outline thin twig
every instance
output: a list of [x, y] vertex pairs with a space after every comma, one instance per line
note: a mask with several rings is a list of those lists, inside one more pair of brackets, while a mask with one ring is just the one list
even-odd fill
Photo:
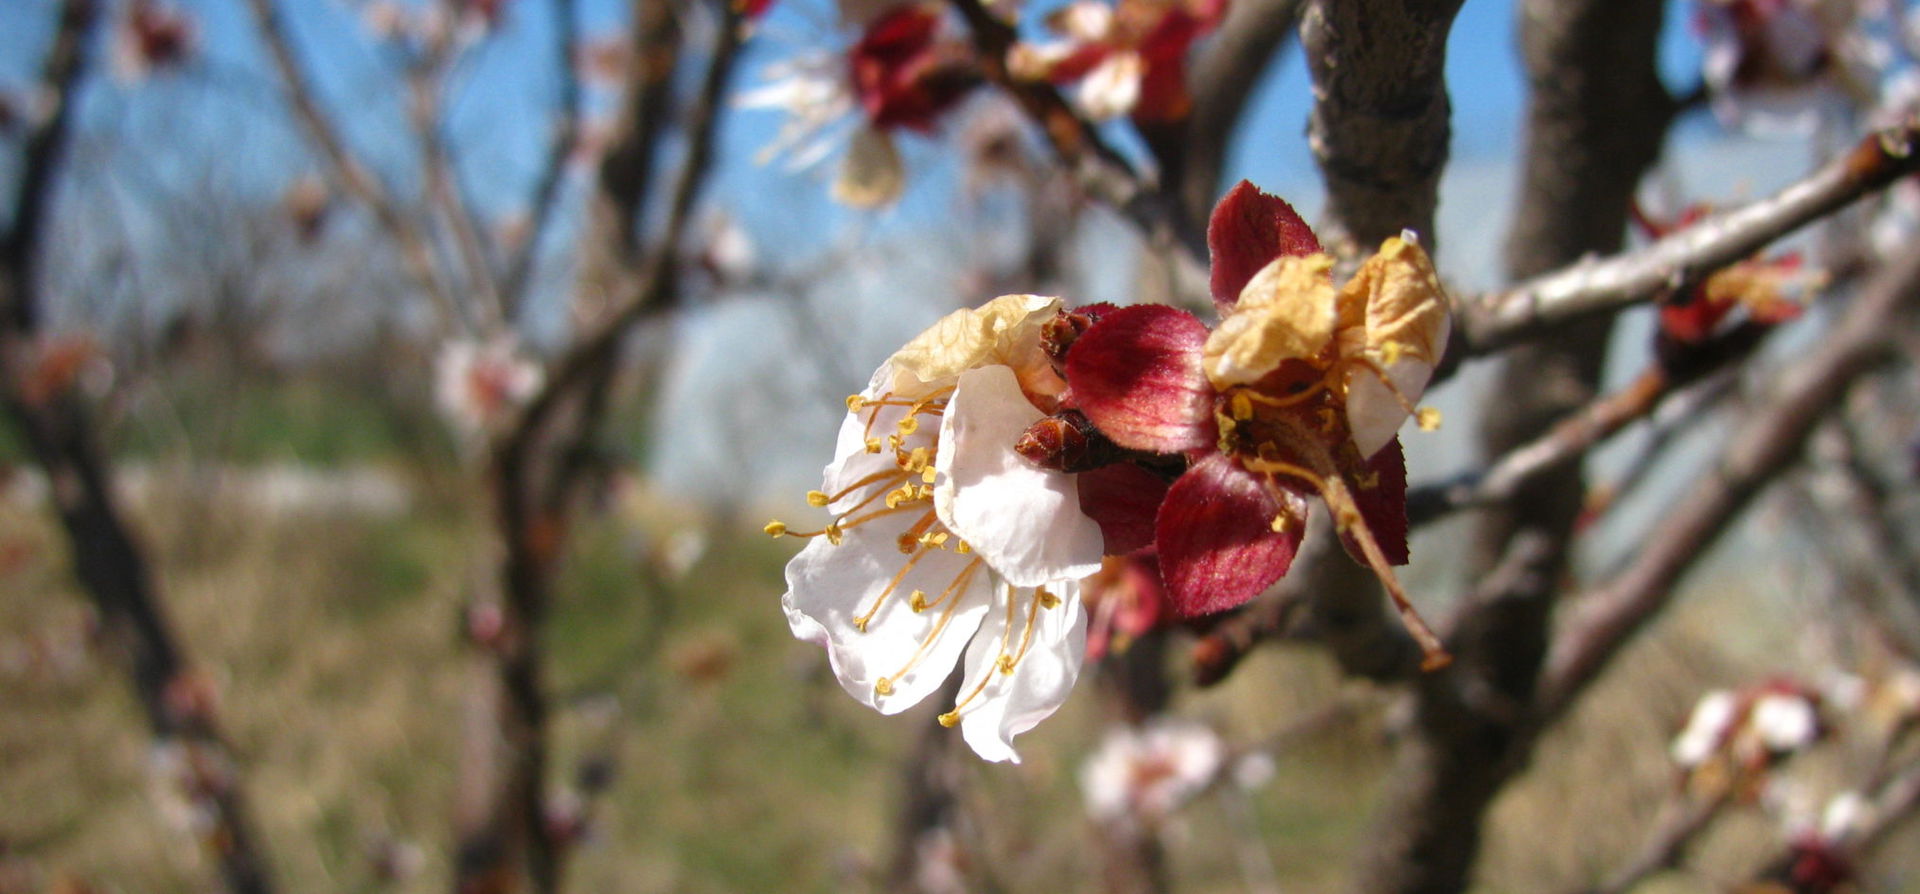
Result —
[[493, 329], [506, 319], [496, 281], [479, 228], [457, 182], [458, 172], [443, 133], [442, 98], [450, 75], [460, 9], [456, 3], [442, 0], [443, 12], [451, 24], [440, 29], [408, 71], [408, 117], [420, 146], [422, 174], [427, 201], [444, 219], [462, 266], [473, 306], [468, 307], [470, 318], [484, 314]]
[[988, 79], [1006, 91], [1038, 126], [1053, 149], [1087, 194], [1122, 213], [1156, 246], [1180, 245], [1185, 251], [1171, 253], [1182, 283], [1205, 283], [1205, 272], [1200, 268], [1207, 254], [1204, 231], [1183, 224], [1174, 199], [1154, 187], [1119, 153], [1103, 141], [1091, 125], [1074, 112], [1057, 90], [1045, 82], [1018, 79], [1008, 69], [1006, 60], [1018, 37], [1013, 27], [978, 0], [950, 0], [970, 28], [979, 62]]
[[1581, 890], [1581, 894], [1626, 894], [1648, 877], [1678, 865], [1694, 841], [1709, 828], [1731, 802], [1732, 789], [1728, 788], [1710, 799], [1670, 802], [1660, 823], [1653, 828], [1633, 861], [1610, 877], [1603, 885]]
[[1698, 350], [1684, 369], [1672, 369], [1656, 361], [1619, 391], [1602, 396], [1564, 418], [1538, 438], [1502, 456], [1484, 469], [1408, 492], [1409, 527], [1418, 528], [1457, 510], [1511, 500], [1536, 476], [1575, 461], [1634, 422], [1651, 415], [1667, 397], [1711, 374], [1731, 367], [1751, 354], [1767, 330], [1761, 326], [1742, 326]]
[[1769, 243], [1920, 170], [1920, 121], [1913, 120], [1867, 136], [1848, 152], [1801, 181], [1763, 200], [1702, 220], [1642, 248], [1603, 260], [1587, 261], [1458, 306], [1455, 335], [1443, 376], [1461, 359], [1488, 354], [1566, 321], [1619, 308], [1677, 291], [1718, 269], [1753, 254]]
[[552, 218], [566, 170], [579, 144], [581, 91], [577, 69], [577, 48], [578, 14], [576, 0], [552, 0], [559, 77], [558, 116], [547, 150], [545, 163], [529, 204], [529, 217], [522, 242], [513, 250], [500, 286], [500, 298], [503, 316], [509, 323], [517, 317], [548, 225]]
[[381, 182], [355, 157], [319, 105], [310, 82], [294, 54], [281, 14], [272, 0], [247, 0], [259, 31], [287, 91], [287, 98], [299, 122], [322, 156], [330, 182], [365, 205], [396, 242], [406, 269], [434, 304], [442, 326], [454, 330], [472, 324], [442, 278], [429, 240], [398, 206]]

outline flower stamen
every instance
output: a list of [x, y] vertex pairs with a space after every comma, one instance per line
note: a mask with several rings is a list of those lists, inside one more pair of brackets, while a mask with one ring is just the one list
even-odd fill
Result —
[[[977, 558], [972, 560], [958, 572], [943, 592], [939, 601], [946, 602], [949, 596], [953, 596], [927, 635], [917, 646], [914, 652], [896, 673], [876, 678], [875, 690], [878, 695], [888, 695], [892, 690], [892, 683], [912, 670], [944, 632], [960, 604], [957, 594], [963, 591], [983, 563]], [[894, 585], [889, 585], [889, 593], [897, 584], [897, 576]], [[873, 612], [869, 612], [866, 618], [871, 618]], [[860, 626], [864, 631], [864, 622]]]

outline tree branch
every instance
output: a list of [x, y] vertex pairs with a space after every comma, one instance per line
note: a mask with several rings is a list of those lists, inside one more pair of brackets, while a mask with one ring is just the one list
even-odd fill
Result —
[[1904, 324], [1909, 306], [1920, 299], [1920, 252], [1898, 260], [1869, 281], [1844, 314], [1807, 357], [1785, 370], [1728, 443], [1715, 465], [1666, 513], [1630, 566], [1580, 599], [1582, 610], [1556, 639], [1541, 684], [1538, 716], [1543, 725], [1558, 717], [1600, 674], [1627, 641], [1666, 606], [1681, 575], [1718, 539], [1728, 523], [1771, 479], [1795, 461], [1814, 426], [1839, 405], [1839, 398], [1854, 380], [1892, 352], [1891, 334]]
[[85, 46], [95, 18], [91, 0], [64, 0], [40, 80], [52, 112], [29, 132], [19, 173], [20, 184], [9, 232], [0, 235], [0, 408], [14, 421], [30, 452], [47, 476], [51, 500], [66, 534], [74, 573], [93, 603], [157, 742], [178, 759], [169, 767], [182, 791], [211, 822], [205, 838], [228, 890], [250, 894], [273, 889], [229, 750], [219, 732], [213, 695], [205, 679], [193, 672], [166, 616], [146, 558], [117, 507], [106, 464], [80, 398], [71, 387], [30, 392], [25, 385], [37, 360], [40, 317], [38, 271], [54, 182], [71, 141], [73, 96], [86, 70]]
[[522, 243], [513, 250], [500, 286], [503, 314], [509, 325], [516, 318], [538, 257], [539, 248], [553, 214], [567, 167], [579, 144], [581, 94], [577, 66], [578, 9], [575, 0], [552, 0], [560, 85], [557, 103], [559, 114], [547, 151], [544, 166], [530, 201], [528, 226]]
[[1410, 227], [1435, 245], [1434, 218], [1439, 180], [1448, 156], [1450, 107], [1444, 77], [1446, 39], [1462, 0], [1314, 0], [1307, 5], [1300, 31], [1313, 80], [1315, 99], [1307, 134], [1328, 189], [1326, 224], [1320, 237], [1338, 255], [1347, 256]]
[[[1171, 253], [1181, 284], [1206, 282], [1203, 263], [1207, 253], [1204, 230], [1184, 225], [1172, 198], [1152, 187], [1123, 156], [1103, 141], [1095, 130], [1075, 113], [1056, 89], [1047, 83], [1017, 79], [1007, 69], [1008, 52], [1018, 40], [1014, 28], [977, 0], [950, 0], [970, 28], [978, 60], [988, 80], [1004, 89], [1039, 127], [1056, 154], [1087, 194], [1122, 213], [1157, 247], [1181, 246], [1185, 251]], [[1196, 293], [1205, 294], [1204, 285]]]
[[[506, 319], [505, 310], [482, 237], [457, 181], [458, 174], [442, 131], [442, 100], [458, 27], [451, 24], [438, 30], [422, 58], [414, 61], [407, 74], [409, 99], [408, 116], [420, 148], [422, 173], [427, 201], [444, 218], [465, 274], [466, 284], [473, 302], [496, 326]], [[461, 12], [457, 3], [442, 1], [442, 13], [456, 23]]]
[[1854, 148], [1801, 181], [1768, 198], [1702, 220], [1638, 250], [1599, 261], [1587, 261], [1456, 306], [1456, 325], [1443, 376], [1462, 358], [1484, 355], [1521, 341], [1530, 340], [1557, 325], [1679, 291], [1717, 269], [1754, 254], [1769, 243], [1920, 170], [1920, 120], [1865, 136]]

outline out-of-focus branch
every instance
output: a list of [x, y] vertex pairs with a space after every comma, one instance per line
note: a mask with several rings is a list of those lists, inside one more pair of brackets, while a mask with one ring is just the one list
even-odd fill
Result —
[[431, 299], [444, 327], [456, 328], [472, 324], [465, 314], [467, 307], [457, 301], [439, 272], [430, 240], [401, 209], [373, 173], [356, 159], [344, 140], [319, 105], [310, 82], [294, 54], [281, 14], [272, 0], [247, 0], [262, 38], [287, 91], [287, 99], [307, 136], [319, 151], [326, 167], [328, 179], [338, 188], [365, 205], [396, 242], [407, 271]]
[[1230, 138], [1238, 125], [1250, 95], [1296, 26], [1304, 0], [1240, 0], [1231, 4], [1218, 30], [1193, 59], [1189, 78], [1193, 105], [1189, 116], [1174, 136], [1182, 142], [1177, 170], [1166, 171], [1163, 189], [1176, 194], [1184, 220], [1196, 229], [1203, 225], [1221, 192], [1221, 180]]
[[[408, 71], [408, 117], [419, 144], [423, 179], [427, 201], [443, 217], [463, 269], [471, 304], [470, 311], [487, 316], [496, 327], [506, 317], [482, 236], [457, 182], [458, 173], [444, 137], [441, 119], [444, 92], [452, 59], [458, 26], [451, 25], [441, 28]], [[461, 12], [456, 3], [442, 1], [442, 12], [452, 22], [457, 22]]]
[[1329, 192], [1322, 240], [1344, 256], [1410, 228], [1432, 243], [1439, 179], [1449, 154], [1450, 108], [1444, 77], [1446, 40], [1462, 0], [1312, 0], [1302, 18], [1301, 37], [1314, 83], [1315, 102], [1309, 121], [1309, 140]]
[[1408, 496], [1409, 526], [1417, 528], [1458, 510], [1511, 500], [1533, 478], [1581, 459], [1590, 450], [1634, 422], [1651, 414], [1667, 396], [1691, 385], [1712, 372], [1724, 369], [1749, 355], [1766, 329], [1747, 325], [1733, 330], [1713, 343], [1684, 370], [1671, 371], [1656, 363], [1618, 391], [1598, 398], [1553, 425], [1545, 434], [1499, 458], [1484, 469], [1443, 482], [1412, 489]]
[[1678, 290], [1713, 271], [1753, 254], [1770, 242], [1920, 170], [1920, 121], [1912, 121], [1868, 136], [1848, 152], [1801, 181], [1765, 199], [1708, 218], [1635, 251], [1558, 270], [1457, 307], [1455, 337], [1449, 348], [1447, 371], [1461, 358], [1483, 355], [1536, 336], [1558, 324], [1620, 308]]
[[1579, 890], [1579, 894], [1627, 894], [1642, 881], [1655, 874], [1679, 865], [1694, 841], [1712, 825], [1731, 801], [1731, 789], [1711, 798], [1670, 802], [1661, 819], [1653, 828], [1634, 859], [1597, 887]]
[[1203, 262], [1207, 254], [1204, 231], [1194, 226], [1184, 226], [1171, 198], [1151, 186], [1124, 157], [1102, 140], [1092, 126], [1075, 113], [1056, 89], [1044, 82], [1015, 78], [1007, 68], [1008, 53], [1018, 39], [1013, 27], [977, 0], [950, 0], [970, 28], [977, 56], [987, 79], [1005, 90], [1040, 128], [1052, 148], [1087, 194], [1124, 214], [1155, 246], [1182, 246], [1186, 251], [1173, 253], [1181, 283], [1206, 281]]
[[1813, 427], [1839, 406], [1840, 397], [1855, 379], [1892, 352], [1891, 334], [1909, 322], [1905, 313], [1920, 297], [1920, 252], [1896, 261], [1871, 279], [1811, 355], [1788, 368], [1730, 439], [1717, 461], [1665, 515], [1630, 565], [1581, 599], [1581, 610], [1557, 638], [1541, 683], [1538, 715], [1544, 723], [1556, 718], [1595, 680], [1627, 641], [1668, 604], [1680, 576], [1720, 537], [1729, 522], [1772, 478], [1796, 460]]
[[[554, 575], [566, 540], [570, 512], [586, 462], [587, 445], [599, 429], [622, 342], [640, 321], [677, 304], [677, 263], [694, 204], [709, 172], [721, 98], [738, 55], [741, 19], [733, 5], [721, 0], [714, 44], [698, 94], [683, 122], [687, 144], [663, 229], [652, 243], [640, 274], [622, 287], [612, 311], [604, 316], [555, 362], [545, 384], [515, 421], [491, 446], [489, 471], [497, 526], [504, 544], [501, 568], [503, 637], [492, 655], [500, 694], [495, 725], [505, 760], [486, 766], [496, 777], [476, 781], [488, 793], [484, 815], [462, 819], [457, 886], [462, 890], [484, 890], [498, 878], [522, 879], [537, 892], [554, 892], [560, 883], [564, 844], [544, 825], [547, 697], [544, 689], [540, 648]], [[618, 240], [630, 237], [628, 229], [610, 225], [599, 238]], [[637, 158], [651, 164], [654, 148], [648, 145]]]
[[[503, 314], [509, 324], [517, 315], [538, 257], [539, 250], [555, 207], [567, 167], [579, 144], [581, 91], [578, 73], [578, 12], [575, 0], [552, 0], [559, 83], [558, 114], [547, 150], [545, 162], [529, 204], [527, 227], [519, 245], [513, 249], [500, 284], [500, 296]], [[663, 7], [667, 4], [642, 4]]]
[[[1446, 671], [1419, 677], [1411, 694], [1413, 723], [1402, 740], [1357, 871], [1356, 889], [1371, 892], [1462, 891], [1471, 879], [1488, 807], [1532, 751], [1526, 723], [1585, 487], [1577, 463], [1532, 477], [1502, 509], [1482, 517], [1467, 557], [1479, 578], [1468, 601], [1449, 620], [1445, 639], [1456, 660]], [[1517, 279], [1572, 263], [1586, 253], [1616, 251], [1624, 235], [1627, 199], [1658, 151], [1670, 114], [1654, 61], [1664, 4], [1656, 0], [1524, 0], [1520, 5], [1522, 52], [1529, 83], [1525, 156], [1516, 222], [1508, 241], [1508, 273]], [[1596, 397], [1608, 333], [1607, 319], [1560, 327], [1508, 356], [1493, 391], [1501, 397], [1482, 417], [1481, 446], [1488, 456], [1502, 456], [1533, 441]]]
[[145, 557], [118, 508], [105, 462], [81, 400], [70, 385], [48, 391], [25, 386], [38, 358], [39, 322], [38, 268], [54, 182], [71, 140], [73, 98], [87, 66], [85, 46], [96, 15], [92, 0], [64, 0], [39, 84], [50, 112], [27, 134], [10, 230], [0, 235], [0, 409], [14, 422], [31, 454], [47, 475], [51, 500], [66, 534], [76, 578], [92, 600], [115, 652], [123, 655], [128, 676], [151, 731], [171, 760], [166, 769], [210, 825], [203, 834], [228, 890], [247, 894], [273, 889], [229, 750], [220, 736], [213, 695], [204, 679], [193, 673], [166, 616]]

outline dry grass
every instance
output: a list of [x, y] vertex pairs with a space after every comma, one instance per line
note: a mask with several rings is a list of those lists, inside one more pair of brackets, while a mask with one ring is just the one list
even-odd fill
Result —
[[[575, 890], [704, 892], [856, 890], [886, 860], [901, 764], [930, 712], [882, 719], [841, 696], [812, 649], [792, 641], [774, 604], [785, 547], [756, 538], [725, 539], [674, 582], [655, 574], [642, 523], [603, 518], [582, 530], [553, 629], [557, 787], [581, 760], [608, 753], [619, 772], [568, 872]], [[469, 583], [480, 578], [477, 529], [451, 499], [428, 500], [400, 520], [249, 516], [185, 491], [164, 495], [141, 512], [181, 634], [218, 684], [226, 723], [274, 859], [289, 891], [444, 890], [460, 741], [474, 659], [459, 634]], [[103, 655], [82, 652], [69, 668], [34, 662], [0, 665], [0, 835], [8, 871], [32, 889], [64, 874], [125, 891], [204, 891], [209, 867], [148, 771], [148, 743], [120, 679]], [[1731, 653], [1710, 635], [1740, 609], [1727, 595], [1690, 604], [1633, 652], [1543, 749], [1533, 768], [1497, 803], [1481, 879], [1484, 891], [1550, 891], [1603, 876], [1633, 850], [1672, 784], [1664, 744], [1701, 689], [1767, 671], [1767, 636], [1785, 636], [1790, 617]], [[1098, 853], [1079, 807], [1076, 768], [1104, 725], [1103, 699], [1087, 685], [1057, 718], [1023, 741], [1027, 762], [1017, 767], [967, 765], [967, 802], [992, 850], [981, 872], [1015, 890], [1087, 890]], [[1257, 828], [1289, 892], [1337, 888], [1373, 805], [1387, 753], [1385, 719], [1370, 713], [1301, 740], [1278, 757], [1278, 777], [1252, 799]], [[1216, 722], [1233, 742], [1258, 741], [1352, 689], [1309, 650], [1268, 649], [1217, 690], [1188, 694], [1181, 710]], [[0, 643], [79, 641], [87, 616], [66, 574], [56, 534], [39, 514], [0, 504], [0, 533], [30, 557], [0, 576]], [[1179, 891], [1244, 891], [1235, 845], [1246, 832], [1217, 797], [1194, 804], [1168, 832]], [[1731, 878], [1772, 839], [1771, 826], [1744, 814], [1704, 842], [1705, 879]], [[375, 878], [368, 845], [385, 838], [420, 849], [421, 869], [397, 884]], [[1711, 884], [1676, 874], [1646, 890], [1709, 891]]]

